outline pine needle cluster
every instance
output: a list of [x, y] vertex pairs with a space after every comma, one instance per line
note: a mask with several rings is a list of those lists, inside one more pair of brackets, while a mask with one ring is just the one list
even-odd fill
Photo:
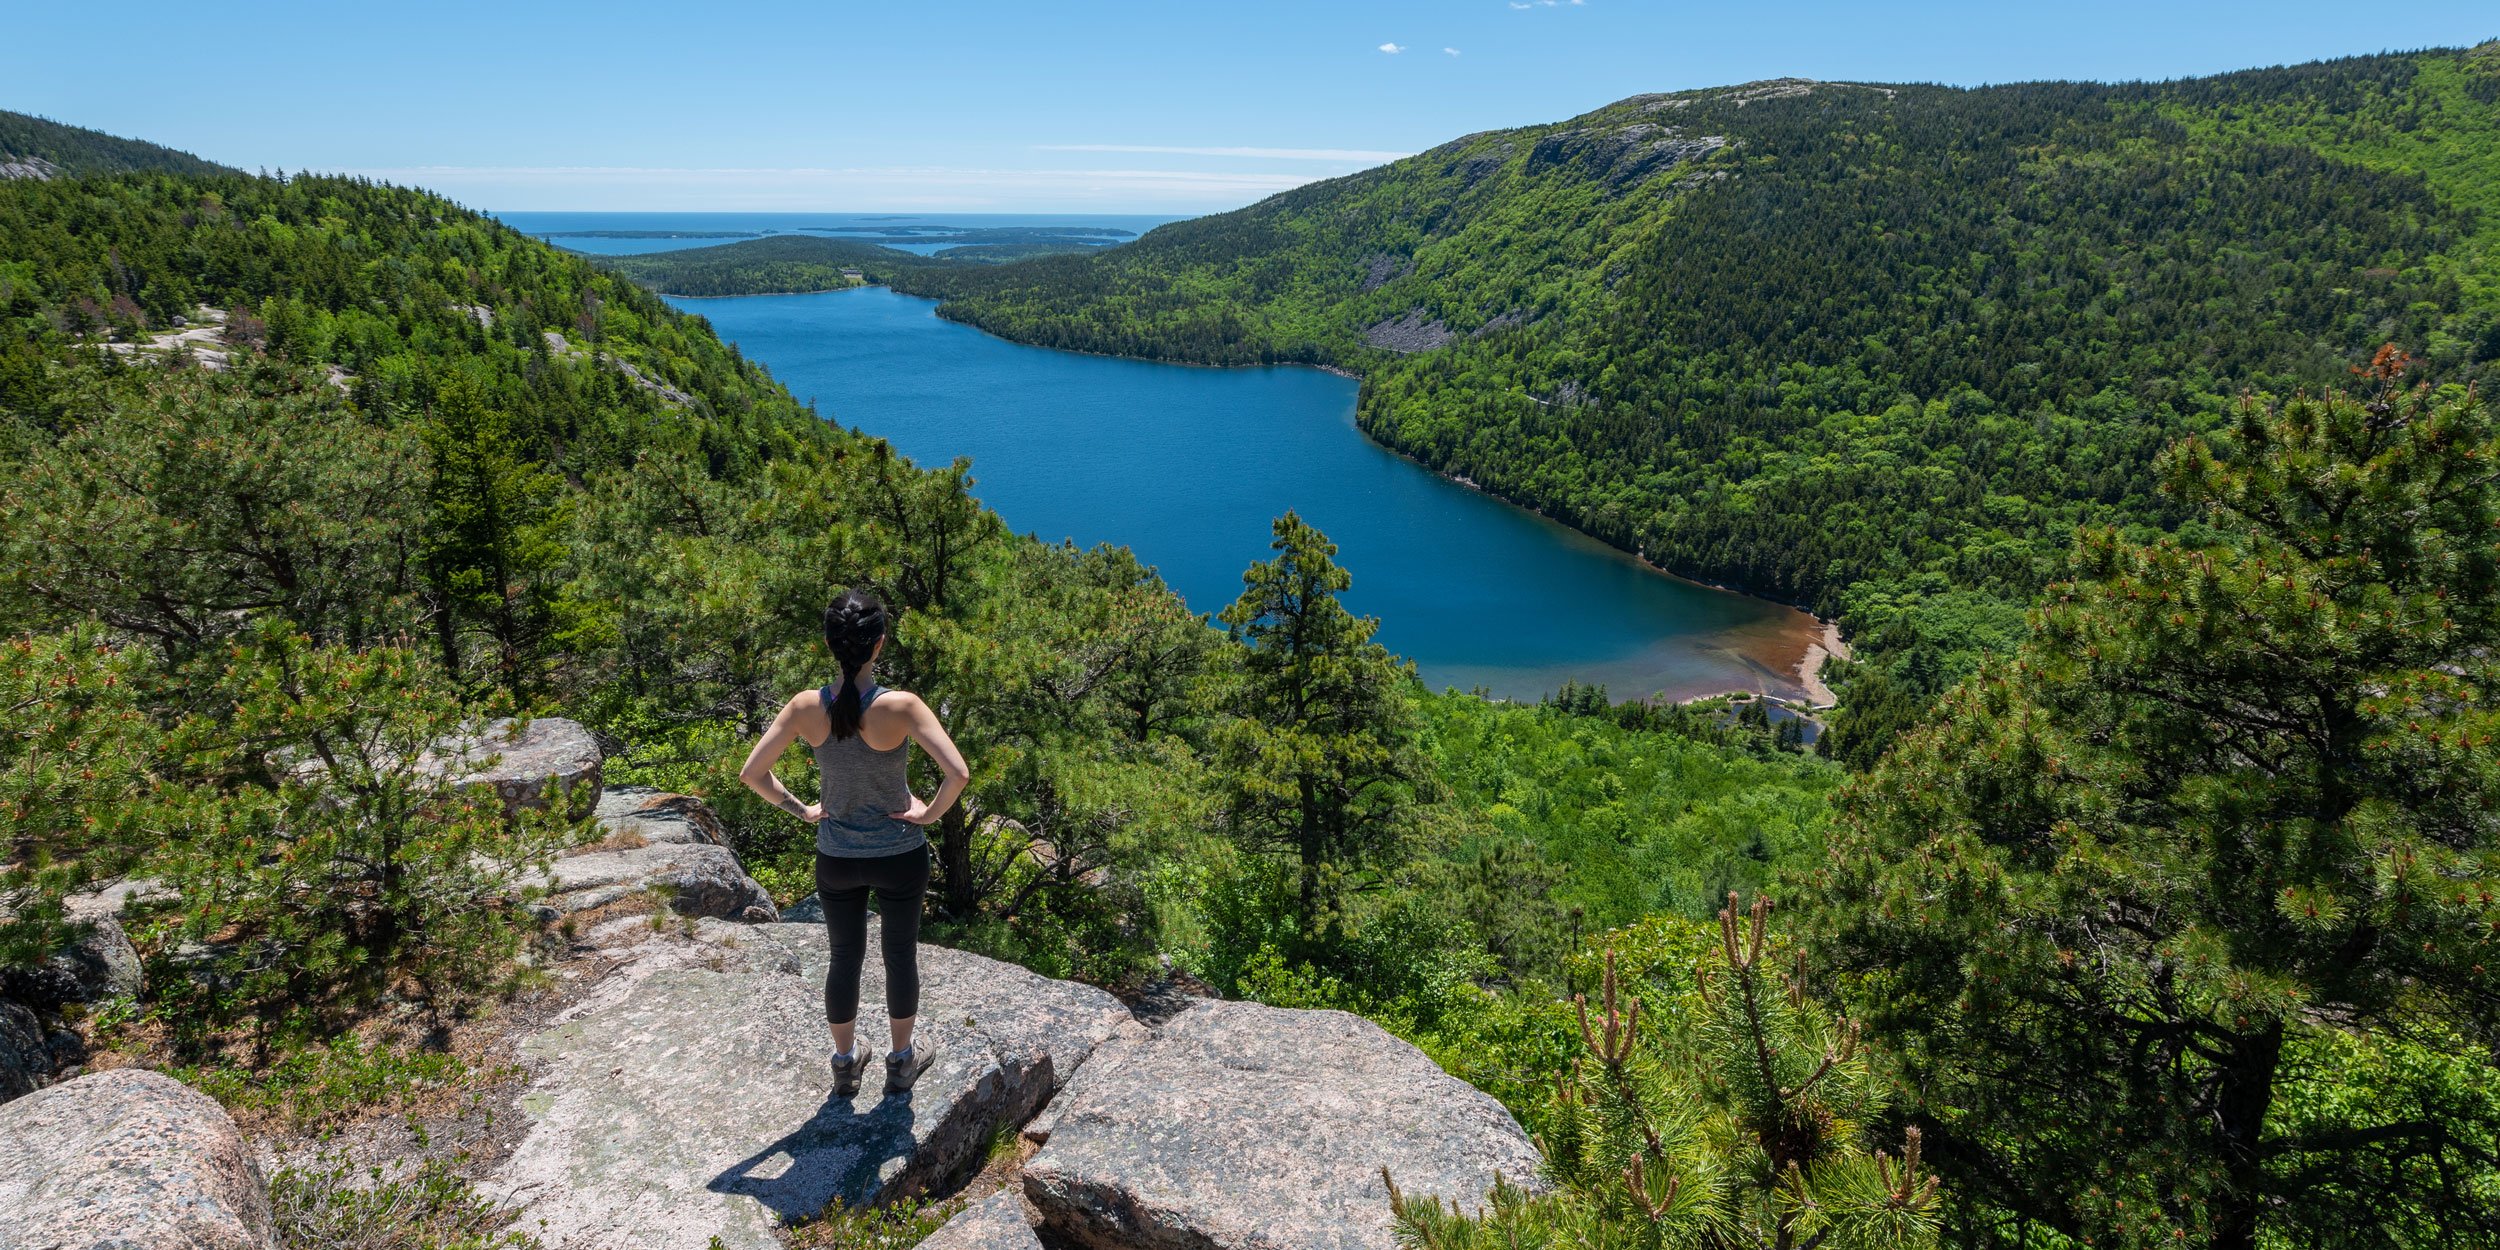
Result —
[[1873, 1145], [1890, 1093], [1854, 1024], [1809, 993], [1804, 952], [1773, 941], [1765, 897], [1744, 908], [1733, 892], [1719, 919], [1720, 943], [1695, 972], [1695, 1009], [1663, 1020], [1627, 987], [1609, 950], [1596, 1003], [1574, 996], [1583, 1050], [1556, 1078], [1541, 1140], [1551, 1187], [1542, 1192], [1505, 1182], [1478, 1211], [1402, 1193], [1385, 1173], [1402, 1238], [1420, 1250], [1569, 1246], [1622, 1250], [1910, 1250], [1935, 1243], [1939, 1182], [1920, 1159], [1920, 1131], [1907, 1130], [1897, 1156]]

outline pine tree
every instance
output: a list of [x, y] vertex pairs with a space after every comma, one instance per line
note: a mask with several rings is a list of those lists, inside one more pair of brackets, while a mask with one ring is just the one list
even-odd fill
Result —
[[1872, 1147], [1871, 1124], [1885, 1112], [1890, 1088], [1861, 1044], [1856, 1024], [1829, 1011], [1808, 992], [1803, 951], [1779, 951], [1767, 929], [1769, 902], [1760, 898], [1744, 909], [1733, 892], [1719, 918], [1719, 946], [1697, 974], [1692, 1014], [1661, 1021], [1621, 982], [1614, 950], [1607, 951], [1598, 1004], [1574, 996], [1585, 1053], [1556, 1078], [1541, 1147], [1555, 1188], [1539, 1196], [1505, 1183], [1481, 1212], [1402, 1194], [1384, 1171], [1401, 1233], [1420, 1250], [1523, 1250], [1530, 1247], [1587, 1247], [1597, 1250], [1909, 1250], [1934, 1243], [1939, 1182], [1921, 1163], [1919, 1130], [1910, 1129], [1899, 1159]]
[[2496, 1236], [2489, 1111], [2416, 1082], [2357, 1094], [2324, 1058], [2349, 1045], [2456, 1048], [2487, 1063], [2500, 1014], [2500, 983], [2490, 975], [2500, 917], [2500, 756], [2492, 748], [2500, 680], [2500, 514], [2490, 413], [2470, 395], [2404, 389], [2393, 351], [2380, 353], [2363, 394], [2243, 405], [2214, 441], [2187, 440], [2166, 457], [2164, 486], [2211, 524], [2146, 543], [2087, 531], [2020, 653], [1950, 693], [1935, 720], [1847, 794], [1822, 886], [1828, 948], [1848, 960], [1870, 1026], [1905, 1054], [1938, 1166], [1988, 1206], [2102, 1246], [2369, 1245]]
[[1251, 845], [1285, 849], [1298, 861], [1300, 906], [1306, 921], [1318, 916], [1326, 873], [1386, 854], [1408, 828], [1418, 788], [1428, 784], [1427, 763], [1416, 746], [1404, 688], [1412, 670], [1371, 639], [1379, 622], [1350, 614], [1336, 597], [1351, 585], [1351, 576], [1334, 562], [1336, 546], [1291, 511], [1273, 523], [1275, 558], [1246, 570], [1244, 593], [1219, 616], [1242, 651], [1229, 722], [1217, 734], [1218, 763], [1226, 776], [1234, 828]]
[[402, 648], [318, 647], [281, 621], [262, 621], [236, 638], [199, 711], [165, 734], [165, 750], [195, 783], [164, 796], [159, 806], [183, 840], [158, 849], [155, 865], [180, 894], [180, 935], [209, 945], [208, 964], [162, 980], [173, 996], [195, 996], [197, 1010], [179, 1017], [187, 1028], [249, 1015], [267, 1032], [318, 1023], [325, 1007], [369, 1004], [387, 988], [445, 1001], [475, 990], [502, 970], [531, 927], [521, 876], [581, 834], [569, 798], [511, 812], [491, 791], [463, 787], [431, 753], [476, 726], [480, 709], [464, 704], [417, 653]]
[[487, 638], [493, 683], [518, 696], [539, 690], [556, 638], [574, 611], [556, 571], [566, 555], [562, 537], [568, 519], [558, 477], [529, 457], [508, 413], [492, 404], [481, 381], [458, 371], [443, 380], [420, 434], [433, 462], [429, 493], [432, 513], [425, 542], [425, 564], [437, 596], [436, 635], [445, 670], [458, 675], [464, 670], [461, 636], [472, 631]]
[[31, 969], [72, 936], [61, 902], [65, 893], [127, 868], [150, 844], [155, 781], [149, 747], [155, 735], [137, 700], [143, 669], [131, 649], [112, 647], [101, 629], [87, 627], [55, 635], [28, 635], [0, 642], [0, 958], [0, 992], [5, 992], [12, 970]]

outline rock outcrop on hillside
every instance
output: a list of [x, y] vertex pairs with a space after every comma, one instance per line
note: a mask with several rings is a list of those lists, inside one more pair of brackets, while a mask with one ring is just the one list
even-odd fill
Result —
[[[936, 1047], [937, 1060], [908, 1094], [883, 1094], [875, 1069], [855, 1098], [832, 1098], [820, 994], [828, 947], [820, 925], [699, 923], [691, 934], [628, 916], [590, 936], [611, 968], [597, 986], [521, 1042], [531, 1075], [516, 1099], [527, 1128], [488, 1184], [552, 1250], [609, 1248], [773, 1250], [778, 1223], [809, 1218], [836, 1200], [854, 1206], [949, 1191], [981, 1168], [1001, 1132], [1044, 1143], [1024, 1165], [1020, 1188], [976, 1202], [928, 1244], [943, 1249], [1033, 1247], [1038, 1229], [1060, 1245], [1246, 1250], [1395, 1246], [1380, 1169], [1388, 1166], [1403, 1188], [1477, 1205], [1498, 1175], [1533, 1184], [1539, 1158], [1523, 1132], [1493, 1099], [1446, 1075], [1411, 1047], [1353, 1015], [1205, 1000], [1150, 1028], [1108, 994], [962, 951], [923, 945], [919, 1044]], [[857, 1037], [864, 1051], [884, 1042], [883, 982], [872, 924]]]
[[1639, 121], [1631, 124], [1557, 130], [1538, 140], [1531, 149], [1525, 172], [1535, 175], [1556, 169], [1569, 169], [1618, 193], [1728, 145], [1727, 137], [1714, 135], [1687, 136], [1675, 127]]
[[587, 814], [601, 797], [603, 754], [591, 732], [575, 721], [546, 716], [525, 722], [508, 719], [492, 720], [472, 736], [445, 741], [426, 754], [419, 766], [454, 777], [460, 784], [493, 790], [510, 809], [543, 806], [559, 786], [582, 805], [578, 814]]
[[778, 918], [768, 893], [743, 871], [734, 853], [724, 846], [660, 843], [644, 846], [583, 852], [554, 860], [548, 875], [545, 905], [561, 915], [578, 914], [649, 891], [678, 914], [762, 923]]
[[1449, 344], [1457, 337], [1442, 320], [1427, 317], [1423, 309], [1415, 308], [1395, 318], [1385, 319], [1366, 327], [1363, 332], [1366, 343], [1376, 348], [1404, 354], [1431, 350]]
[[637, 837], [646, 843], [696, 843], [727, 845], [727, 830], [718, 817], [701, 799], [640, 786], [605, 787], [594, 812], [611, 837]]
[[1396, 1246], [1381, 1169], [1386, 1166], [1404, 1191], [1478, 1206], [1498, 1176], [1533, 1184], [1541, 1159], [1500, 1103], [1443, 1072], [1421, 1053], [1362, 1018], [1340, 1012], [1290, 1010], [1243, 1002], [1208, 1002], [1186, 1010], [1148, 1038], [1121, 1048], [1115, 1064], [1081, 1071], [1049, 1129], [1047, 1145], [1024, 1165], [1025, 1190], [1050, 1233], [1101, 1250], [1277, 1250], [1292, 1247]]
[[[597, 797], [598, 840], [552, 862], [547, 907], [565, 916], [566, 954], [546, 969], [559, 994], [519, 1008], [499, 1043], [520, 1061], [508, 1111], [439, 1126], [485, 1152], [465, 1167], [550, 1250], [781, 1250], [784, 1227], [840, 1203], [853, 1207], [958, 1190], [1020, 1134], [1033, 1155], [1010, 1186], [967, 1207], [928, 1243], [937, 1250], [1037, 1250], [1041, 1244], [1220, 1250], [1393, 1247], [1382, 1166], [1407, 1189], [1476, 1204], [1498, 1175], [1530, 1179], [1538, 1161], [1525, 1136], [1493, 1100], [1442, 1073], [1419, 1052], [1354, 1016], [1177, 997], [1134, 1011], [1106, 992], [959, 950], [922, 945], [918, 1043], [936, 1056], [912, 1090], [885, 1093], [875, 1064], [857, 1096], [833, 1097], [821, 992], [830, 952], [822, 924], [776, 924], [770, 899], [739, 865], [711, 811], [688, 796], [621, 788]], [[0, 1222], [0, 1246], [264, 1248], [272, 1245], [270, 1205], [251, 1151], [215, 1102], [160, 1074], [124, 1069], [71, 1079], [0, 1106], [0, 1208], [41, 1234], [27, 1243]], [[545, 801], [545, 777], [597, 786], [601, 761], [587, 736], [541, 719], [500, 764], [461, 773], [518, 803]], [[0, 1002], [0, 1087], [43, 1083], [11, 1067], [57, 1071], [77, 1039]], [[874, 924], [857, 1026], [860, 1049], [879, 1054], [889, 1035]], [[64, 984], [113, 993], [127, 981], [115, 949], [86, 950]], [[104, 936], [141, 882], [75, 902]], [[433, 1134], [410, 1128], [404, 1138], [366, 1136], [371, 1161], [398, 1165]], [[677, 917], [607, 904], [663, 893]], [[436, 757], [462, 762], [465, 744]]]
[[680, 915], [759, 923], [770, 923], [779, 917], [767, 890], [749, 877], [726, 842], [725, 830], [717, 816], [698, 798], [640, 787], [622, 787], [601, 792], [594, 811], [601, 839], [557, 858], [539, 883], [549, 891], [541, 905], [554, 915], [573, 916], [646, 893]]
[[[1029, 1119], [1098, 1045], [1130, 1018], [1109, 994], [955, 950], [923, 946], [919, 1043], [935, 1047], [936, 1061], [910, 1092], [884, 1095], [875, 1070], [857, 1097], [831, 1098], [821, 988], [828, 947], [821, 926], [735, 926], [706, 922], [691, 942], [655, 936], [595, 992], [522, 1045], [537, 1070], [519, 1100], [530, 1126], [492, 1184], [523, 1205], [523, 1222], [550, 1245], [704, 1249], [716, 1235], [727, 1250], [773, 1250], [777, 1222], [812, 1216], [836, 1199], [856, 1205], [957, 1185], [980, 1166], [995, 1135]], [[864, 968], [859, 1035], [863, 1048], [880, 1047], [885, 1036], [882, 971], [873, 953]]]
[[219, 1104], [173, 1079], [150, 1071], [123, 1069], [79, 1077], [0, 1106], [0, 1244], [24, 1250], [267, 1250], [275, 1245], [271, 1207], [253, 1152]]

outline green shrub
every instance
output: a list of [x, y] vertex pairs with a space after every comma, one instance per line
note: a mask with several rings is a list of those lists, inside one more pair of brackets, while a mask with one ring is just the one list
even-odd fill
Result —
[[1933, 1245], [1937, 1228], [1936, 1180], [1921, 1168], [1918, 1130], [1912, 1129], [1898, 1161], [1874, 1146], [1874, 1129], [1888, 1102], [1890, 1088], [1859, 1042], [1856, 1025], [1831, 1013], [1806, 992], [1802, 952], [1781, 951], [1769, 937], [1765, 899], [1740, 916], [1734, 895], [1720, 915], [1720, 944], [1695, 975], [1690, 1012], [1645, 1011], [1610, 950], [1605, 958], [1595, 1005], [1575, 995], [1574, 1012], [1583, 1052], [1552, 1078], [1553, 1109], [1538, 1140], [1556, 1188], [1542, 1196], [1500, 1189], [1489, 1211], [1473, 1216], [1436, 1198], [1406, 1198], [1383, 1170], [1403, 1238], [1425, 1250], [1561, 1247], [1889, 1250]]
[[473, 1072], [461, 1059], [448, 1053], [370, 1043], [348, 1036], [287, 1051], [273, 1061], [245, 1066], [212, 1065], [169, 1069], [168, 1074], [210, 1095], [234, 1113], [272, 1115], [289, 1131], [313, 1130], [393, 1108], [426, 1091], [464, 1083]]
[[379, 1167], [357, 1167], [343, 1153], [326, 1152], [307, 1163], [280, 1168], [270, 1179], [270, 1195], [282, 1250], [540, 1250], [541, 1242], [512, 1226], [516, 1214], [483, 1196], [446, 1161], [421, 1160], [414, 1169], [394, 1175]]

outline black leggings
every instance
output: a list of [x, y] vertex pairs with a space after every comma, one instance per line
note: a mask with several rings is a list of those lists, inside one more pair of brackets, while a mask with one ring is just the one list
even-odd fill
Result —
[[874, 858], [815, 856], [815, 879], [830, 942], [831, 959], [825, 982], [825, 1005], [828, 1022], [845, 1025], [856, 1019], [865, 942], [867, 902], [872, 890], [878, 900], [889, 1018], [914, 1018], [918, 1008], [917, 932], [931, 871], [929, 850], [926, 844], [909, 852]]

